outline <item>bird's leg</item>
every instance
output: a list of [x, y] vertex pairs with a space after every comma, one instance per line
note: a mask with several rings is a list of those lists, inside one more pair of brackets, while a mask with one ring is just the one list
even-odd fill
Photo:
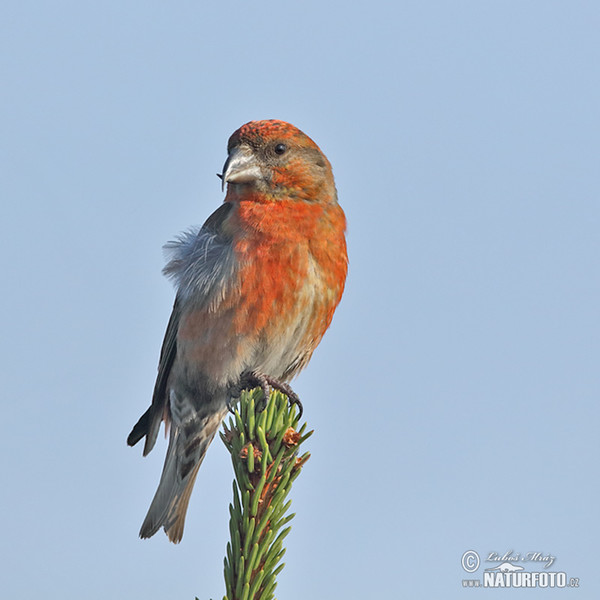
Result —
[[264, 374], [253, 371], [242, 375], [242, 381], [248, 382], [247, 383], [246, 389], [251, 389], [255, 387], [260, 387], [263, 393], [263, 404], [260, 410], [265, 410], [269, 397], [270, 393], [269, 383], [266, 376]]
[[243, 390], [250, 390], [256, 387], [260, 387], [263, 393], [263, 398], [264, 406], [266, 406], [270, 394], [269, 383], [266, 376], [260, 373], [252, 371], [247, 371], [242, 374], [238, 383], [232, 391], [227, 400], [227, 408], [233, 415], [234, 411], [231, 401], [231, 397], [238, 398]]
[[[299, 419], [303, 413], [303, 406], [298, 396], [288, 384], [280, 381], [276, 378], [254, 371], [247, 371], [242, 374], [233, 396], [237, 398], [243, 389], [249, 390], [259, 386], [263, 392], [264, 406], [267, 404], [271, 388], [281, 392], [287, 396], [291, 405], [297, 405], [299, 412]], [[227, 407], [230, 412], [234, 413], [230, 398], [227, 399]]]

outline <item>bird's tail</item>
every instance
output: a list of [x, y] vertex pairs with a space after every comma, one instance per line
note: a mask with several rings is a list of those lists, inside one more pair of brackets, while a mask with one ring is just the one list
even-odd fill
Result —
[[163, 526], [170, 541], [177, 543], [182, 539], [186, 513], [191, 494], [198, 471], [208, 448], [227, 412], [226, 408], [207, 407], [203, 410], [178, 415], [174, 409], [174, 403], [171, 399], [172, 418], [169, 445], [159, 485], [140, 531], [140, 538], [150, 538]]

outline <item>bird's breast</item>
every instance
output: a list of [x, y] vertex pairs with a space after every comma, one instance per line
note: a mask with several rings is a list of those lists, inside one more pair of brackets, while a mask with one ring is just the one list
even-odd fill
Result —
[[347, 265], [344, 235], [345, 222], [341, 208], [336, 220], [324, 214], [319, 206], [311, 217], [309, 207], [299, 206], [295, 212], [279, 205], [257, 205], [253, 203], [242, 204], [226, 225], [231, 235], [236, 267], [234, 279], [216, 308], [201, 307], [187, 311], [181, 322], [178, 345], [190, 369], [196, 368], [221, 382], [234, 381], [244, 370], [257, 370], [278, 378], [288, 378], [305, 365], [329, 325], [343, 290]]

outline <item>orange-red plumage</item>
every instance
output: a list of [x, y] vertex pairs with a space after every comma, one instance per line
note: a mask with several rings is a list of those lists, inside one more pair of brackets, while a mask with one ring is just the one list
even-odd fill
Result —
[[181, 539], [187, 505], [198, 467], [226, 412], [227, 403], [247, 381], [260, 380], [282, 386], [306, 365], [329, 325], [344, 289], [347, 267], [344, 214], [338, 202], [330, 163], [311, 139], [289, 123], [273, 120], [250, 122], [239, 129], [230, 137], [222, 178], [228, 189], [225, 201], [198, 232], [185, 234], [169, 246], [173, 257], [164, 271], [176, 280], [177, 296], [163, 345], [152, 405], [132, 430], [127, 442], [132, 445], [146, 436], [145, 454], [152, 449], [161, 420], [170, 424], [170, 441], [161, 481], [139, 535], [149, 538], [162, 526], [173, 542]]

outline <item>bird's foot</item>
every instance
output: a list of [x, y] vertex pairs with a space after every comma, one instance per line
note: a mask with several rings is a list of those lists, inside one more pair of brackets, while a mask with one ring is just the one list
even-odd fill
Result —
[[[235, 404], [236, 404], [238, 399], [239, 399], [239, 393], [234, 392], [230, 392], [227, 397], [226, 402], [226, 407], [228, 411], [232, 414], [235, 414]], [[236, 402], [233, 402], [234, 398]]]
[[298, 395], [294, 392], [290, 385], [275, 378], [267, 376], [265, 376], [267, 383], [274, 389], [282, 393], [287, 396], [290, 404], [290, 406], [295, 404], [298, 408], [298, 418], [301, 418], [303, 413], [303, 406]]
[[[237, 396], [244, 390], [249, 390], [259, 386], [263, 392], [263, 399], [264, 405], [262, 408], [266, 407], [270, 393], [270, 388], [277, 390], [284, 394], [288, 397], [290, 405], [297, 405], [299, 413], [298, 418], [302, 417], [303, 411], [303, 406], [298, 396], [293, 390], [290, 385], [275, 378], [255, 371], [243, 373], [236, 388], [238, 392]], [[227, 407], [230, 412], [234, 412], [229, 398], [227, 401]]]

